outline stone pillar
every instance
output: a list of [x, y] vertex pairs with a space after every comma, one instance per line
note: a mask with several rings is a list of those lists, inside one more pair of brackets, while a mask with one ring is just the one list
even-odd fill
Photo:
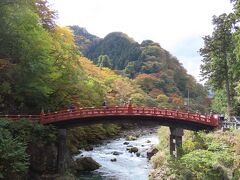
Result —
[[174, 157], [175, 146], [174, 137], [174, 136], [170, 134], [170, 143], [169, 141], [170, 145], [169, 143], [170, 151], [170, 156], [173, 157]]
[[61, 176], [62, 175], [65, 173], [66, 167], [66, 159], [67, 147], [66, 142], [67, 130], [65, 129], [59, 129], [58, 132], [58, 172]]
[[[182, 137], [184, 133], [183, 134], [183, 130], [182, 128], [178, 128], [170, 127], [170, 153], [171, 157], [177, 157], [177, 158], [181, 156], [182, 152]], [[174, 156], [174, 152], [175, 150], [175, 154]]]
[[181, 157], [182, 153], [182, 136], [177, 136], [175, 137], [176, 145], [176, 155], [177, 159], [179, 157]]

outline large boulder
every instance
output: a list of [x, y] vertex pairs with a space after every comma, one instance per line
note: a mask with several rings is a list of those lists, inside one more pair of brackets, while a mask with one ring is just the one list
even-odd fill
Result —
[[150, 160], [152, 156], [156, 154], [158, 151], [158, 149], [157, 148], [153, 148], [147, 152], [147, 158]]
[[74, 169], [78, 172], [89, 171], [93, 171], [99, 168], [100, 167], [102, 166], [90, 157], [83, 157], [78, 159], [75, 162]]

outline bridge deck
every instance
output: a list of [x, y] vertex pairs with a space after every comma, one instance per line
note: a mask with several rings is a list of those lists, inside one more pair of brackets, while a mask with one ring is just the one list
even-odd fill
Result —
[[174, 110], [158, 108], [140, 107], [133, 107], [119, 107], [97, 108], [76, 108], [72, 110], [64, 110], [60, 111], [37, 115], [0, 115], [0, 118], [8, 118], [16, 120], [24, 118], [29, 120], [36, 121], [42, 124], [49, 124], [67, 126], [72, 123], [76, 124], [81, 123], [86, 123], [94, 120], [94, 123], [101, 123], [105, 119], [110, 119], [108, 122], [111, 122], [111, 118], [117, 120], [118, 117], [120, 122], [123, 118], [132, 119], [141, 119], [142, 121], [146, 120], [156, 121], [160, 121], [167, 125], [168, 125], [168, 121], [171, 125], [178, 124], [181, 126], [185, 123], [190, 125], [189, 126], [199, 127], [199, 129], [212, 129], [218, 127], [218, 118], [216, 118], [212, 115], [202, 115], [198, 113], [191, 113]]

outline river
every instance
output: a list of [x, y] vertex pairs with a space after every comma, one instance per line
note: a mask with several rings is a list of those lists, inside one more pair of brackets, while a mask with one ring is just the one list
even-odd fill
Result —
[[[90, 173], [83, 174], [79, 176], [79, 180], [147, 180], [150, 167], [146, 154], [149, 149], [153, 146], [158, 144], [158, 137], [155, 129], [155, 133], [148, 133], [139, 137], [136, 141], [128, 141], [124, 138], [118, 138], [118, 139], [106, 142], [99, 146], [94, 147], [93, 151], [84, 151], [75, 158], [82, 156], [91, 157], [101, 165], [99, 169], [94, 171]], [[140, 153], [138, 158], [135, 153], [130, 153], [125, 149], [130, 145], [138, 148]], [[113, 155], [113, 152], [118, 152], [120, 155]], [[116, 158], [116, 162], [112, 162], [111, 159], [113, 159]], [[128, 142], [128, 145], [124, 145], [124, 142]]]

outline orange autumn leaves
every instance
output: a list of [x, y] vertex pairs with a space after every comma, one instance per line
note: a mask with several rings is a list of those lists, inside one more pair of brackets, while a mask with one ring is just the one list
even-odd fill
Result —
[[161, 82], [161, 79], [153, 76], [149, 74], [140, 74], [133, 80], [122, 76], [111, 70], [107, 68], [100, 68], [96, 66], [90, 61], [84, 57], [80, 57], [80, 63], [82, 67], [88, 76], [94, 79], [99, 82], [104, 89], [105, 93], [105, 97], [110, 104], [115, 105], [121, 105], [126, 102], [131, 98], [133, 103], [136, 105], [145, 105], [149, 101], [154, 101], [153, 105], [164, 106], [169, 107], [170, 104], [175, 107], [176, 106], [183, 105], [183, 99], [179, 94], [173, 93], [166, 95], [160, 88], [156, 88], [156, 82]]

